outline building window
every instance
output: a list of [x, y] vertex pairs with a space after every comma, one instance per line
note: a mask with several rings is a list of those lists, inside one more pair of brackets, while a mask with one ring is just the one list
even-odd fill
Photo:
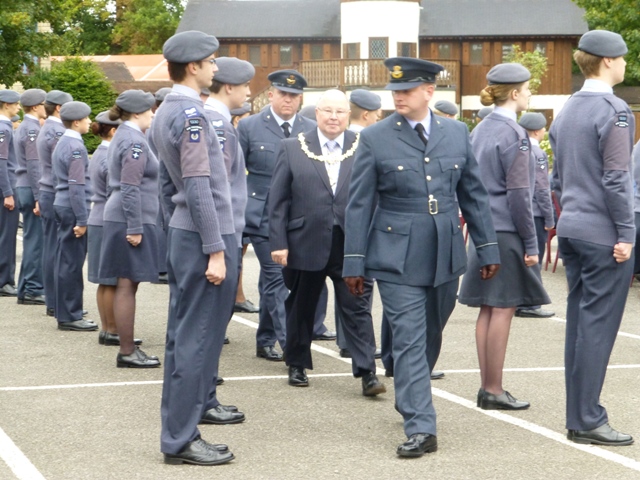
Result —
[[293, 64], [292, 47], [291, 45], [280, 45], [280, 53], [279, 57], [280, 62], [280, 66], [289, 66]]
[[310, 50], [310, 54], [311, 60], [319, 60], [323, 59], [324, 54], [323, 53], [323, 45], [321, 44], [312, 44]]
[[483, 65], [483, 43], [472, 43], [470, 46], [470, 65]]
[[502, 44], [502, 59], [503, 63], [513, 52], [514, 48], [512, 44]]
[[348, 59], [360, 59], [360, 43], [348, 43], [343, 45], [343, 58]]
[[228, 45], [223, 45], [225, 46], [220, 46], [216, 53], [216, 57], [228, 57], [229, 55], [230, 50]]
[[388, 37], [373, 37], [369, 39], [369, 58], [376, 59], [384, 59], [388, 57]]
[[405, 43], [399, 42], [397, 48], [397, 56], [411, 57], [416, 58], [416, 43]]
[[441, 59], [449, 59], [453, 57], [451, 57], [452, 45], [449, 43], [440, 43], [442, 44], [438, 44], [438, 58]]
[[544, 56], [546, 56], [547, 52], [547, 43], [545, 42], [535, 42], [533, 45], [533, 51], [535, 52], [539, 52]]
[[258, 45], [253, 45], [249, 46], [249, 61], [252, 65], [257, 66], [261, 66], [261, 47]]

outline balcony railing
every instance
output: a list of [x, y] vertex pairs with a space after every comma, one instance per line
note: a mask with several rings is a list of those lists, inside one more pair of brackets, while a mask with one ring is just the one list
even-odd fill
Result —
[[[383, 63], [383, 59], [338, 59], [334, 60], [315, 60], [301, 61], [298, 68], [307, 81], [310, 88], [355, 88], [359, 87], [382, 88], [389, 82], [389, 72]], [[459, 62], [451, 60], [440, 60], [436, 61], [446, 69], [437, 77], [437, 86], [442, 87], [459, 88]]]

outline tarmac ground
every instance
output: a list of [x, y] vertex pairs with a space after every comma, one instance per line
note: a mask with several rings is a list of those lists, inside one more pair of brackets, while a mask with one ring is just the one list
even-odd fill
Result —
[[[393, 379], [386, 378], [380, 362], [378, 372], [388, 392], [375, 398], [362, 397], [360, 382], [351, 376], [350, 361], [340, 358], [334, 342], [314, 342], [314, 365], [308, 389], [288, 387], [285, 364], [269, 362], [254, 356], [258, 314], [235, 314], [227, 329], [231, 342], [223, 349], [220, 371], [225, 382], [217, 391], [221, 403], [237, 405], [248, 419], [242, 424], [227, 426], [201, 425], [202, 437], [211, 442], [228, 444], [237, 459], [221, 467], [165, 466], [159, 447], [162, 369], [140, 370], [116, 368], [117, 347], [100, 346], [95, 333], [59, 332], [54, 319], [46, 316], [44, 307], [17, 305], [15, 298], [0, 298], [0, 479], [40, 480], [161, 479], [506, 479], [640, 479], [640, 443], [618, 448], [578, 445], [566, 440], [563, 357], [566, 282], [561, 264], [556, 272], [542, 271], [556, 316], [549, 319], [514, 318], [506, 360], [504, 385], [515, 397], [532, 402], [529, 410], [517, 412], [482, 411], [474, 405], [479, 383], [474, 331], [477, 310], [458, 304], [445, 330], [442, 353], [436, 368], [445, 372], [445, 378], [432, 382], [434, 402], [438, 417], [438, 451], [416, 459], [397, 458], [395, 448], [405, 440], [401, 417], [394, 409]], [[607, 407], [612, 426], [640, 439], [640, 316], [640, 288], [635, 281], [630, 291], [625, 315], [611, 360], [601, 401]], [[143, 350], [163, 358], [169, 287], [142, 283], [137, 296], [136, 336], [144, 340]], [[258, 261], [250, 248], [245, 259], [244, 287], [247, 297], [257, 304]], [[98, 321], [94, 284], [85, 283], [84, 300], [90, 318]], [[377, 293], [372, 311], [378, 340], [382, 308]], [[333, 331], [333, 298], [330, 294], [326, 325]]]

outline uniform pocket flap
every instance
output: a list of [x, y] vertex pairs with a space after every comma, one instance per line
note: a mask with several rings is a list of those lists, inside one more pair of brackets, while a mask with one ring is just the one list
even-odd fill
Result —
[[454, 157], [452, 158], [440, 158], [439, 161], [441, 169], [444, 172], [450, 170], [457, 170], [462, 168], [465, 162], [465, 157]]
[[289, 220], [287, 227], [287, 231], [295, 230], [296, 229], [301, 228], [304, 224], [305, 217], [303, 216], [304, 217], [299, 217]]
[[383, 215], [379, 215], [373, 222], [372, 228], [376, 230], [394, 234], [405, 235], [409, 235], [411, 230], [412, 218], [404, 218], [399, 216]]
[[264, 184], [260, 182], [247, 182], [247, 186], [248, 196], [251, 199], [262, 200], [266, 200], [269, 192], [270, 187], [270, 183]]

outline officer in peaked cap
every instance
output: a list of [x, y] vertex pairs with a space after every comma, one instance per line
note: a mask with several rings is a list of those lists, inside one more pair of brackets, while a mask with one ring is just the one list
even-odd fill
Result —
[[[271, 361], [282, 361], [282, 354], [275, 349], [276, 340], [284, 351], [286, 339], [286, 321], [284, 301], [288, 294], [282, 275], [282, 267], [272, 260], [269, 238], [267, 198], [276, 161], [276, 156], [281, 140], [312, 129], [316, 126], [316, 122], [297, 114], [301, 103], [303, 90], [307, 85], [305, 78], [296, 70], [279, 70], [267, 75], [272, 85], [268, 94], [270, 103], [263, 111], [239, 122], [238, 131], [248, 173], [247, 178], [248, 201], [245, 218], [246, 222], [245, 233], [250, 239], [260, 263], [260, 279], [259, 286], [260, 302], [259, 325], [256, 337], [256, 356]], [[326, 293], [323, 301], [321, 297], [319, 310], [314, 325], [314, 336], [335, 339], [335, 333], [326, 331], [322, 323], [326, 309]]]
[[[397, 407], [404, 419], [404, 430], [408, 440], [397, 448], [398, 456], [415, 457], [437, 450], [435, 411], [431, 396], [430, 373], [438, 357], [443, 327], [455, 305], [459, 277], [466, 269], [466, 253], [459, 220], [457, 199], [483, 261], [483, 277], [490, 278], [497, 271], [499, 259], [495, 232], [492, 225], [487, 193], [482, 184], [476, 160], [471, 152], [468, 129], [462, 122], [434, 116], [429, 108], [437, 76], [444, 68], [432, 62], [413, 58], [397, 57], [384, 60], [391, 75], [387, 89], [392, 90], [396, 113], [362, 131], [351, 180], [349, 203], [346, 210], [345, 254], [343, 275], [353, 294], [362, 295], [365, 277], [376, 279], [392, 335], [393, 370]], [[397, 173], [388, 176], [390, 169]]]

